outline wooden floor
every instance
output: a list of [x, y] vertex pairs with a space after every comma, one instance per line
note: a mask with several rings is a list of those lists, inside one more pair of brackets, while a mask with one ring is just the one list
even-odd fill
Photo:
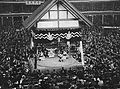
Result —
[[64, 67], [64, 68], [68, 68], [76, 66], [82, 66], [82, 64], [73, 58], [72, 57], [68, 57], [68, 59], [64, 59], [63, 62], [60, 62], [59, 60], [60, 58], [56, 56], [56, 57], [49, 58], [49, 57], [44, 59], [44, 60], [39, 61], [38, 59], [37, 64], [37, 69], [41, 70], [48, 69], [58, 69]]

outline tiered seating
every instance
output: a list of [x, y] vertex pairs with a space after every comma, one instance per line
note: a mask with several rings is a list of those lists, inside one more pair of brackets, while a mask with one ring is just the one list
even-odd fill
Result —
[[83, 36], [82, 36], [84, 52], [85, 56], [85, 64], [84, 69], [79, 68], [71, 69], [67, 70], [63, 68], [61, 70], [57, 71], [56, 70], [51, 72], [51, 71], [44, 72], [36, 71], [32, 73], [30, 73], [29, 69], [24, 66], [27, 64], [29, 55], [35, 53], [31, 51], [28, 47], [30, 41], [30, 37], [29, 30], [27, 33], [27, 30], [17, 31], [13, 27], [9, 25], [9, 26], [0, 27], [1, 32], [0, 33], [0, 83], [0, 87], [4, 88], [5, 89], [13, 87], [19, 88], [18, 89], [26, 86], [28, 89], [28, 87], [34, 89], [54, 89], [52, 88], [59, 89], [78, 89], [83, 88], [83, 89], [87, 88], [90, 89], [97, 88], [106, 89], [110, 88], [111, 89], [118, 88], [120, 84], [120, 59], [119, 61], [120, 55], [120, 30], [116, 29], [117, 30], [107, 30], [83, 27], [81, 31]]

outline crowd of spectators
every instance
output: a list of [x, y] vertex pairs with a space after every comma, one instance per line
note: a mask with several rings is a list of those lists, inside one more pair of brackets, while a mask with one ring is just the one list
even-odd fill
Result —
[[[88, 34], [89, 30], [88, 32], [87, 30], [88, 36], [87, 35], [88, 41], [86, 41], [86, 44], [88, 44], [84, 46], [85, 50], [86, 62], [87, 66], [86, 64], [85, 68], [86, 66], [85, 70], [88, 70], [84, 72], [85, 76], [89, 76], [89, 79], [91, 76], [95, 78], [99, 78], [103, 82], [104, 88], [106, 85], [107, 89], [108, 89], [108, 86], [111, 89], [117, 89], [117, 87], [120, 87], [120, 59], [119, 61], [120, 57], [120, 30], [118, 29], [104, 29], [106, 30], [101, 29], [97, 30], [99, 29], [93, 31], [89, 33]], [[90, 36], [91, 34], [91, 38]]]
[[27, 64], [28, 59], [27, 59], [30, 52], [28, 49], [30, 48], [27, 47], [29, 40], [29, 35], [30, 37], [29, 33], [26, 32], [26, 30], [19, 29], [19, 30], [14, 28], [13, 26], [9, 25], [7, 26], [4, 25], [0, 26], [0, 88], [5, 89], [9, 88], [9, 87], [14, 85], [15, 82], [19, 81], [23, 73], [26, 73], [23, 71], [27, 71], [28, 69], [28, 62]]
[[44, 71], [35, 70], [34, 73], [30, 71], [28, 63], [28, 58], [31, 53], [29, 46], [30, 44], [30, 36], [31, 36], [29, 31], [24, 29], [17, 29], [17, 30], [10, 26], [1, 26], [0, 29], [0, 81], [0, 88], [3, 89], [55, 89], [117, 89], [120, 85], [120, 35], [120, 31], [119, 29], [113, 30], [107, 30], [92, 28], [86, 28], [81, 29], [82, 35], [83, 46], [84, 50], [85, 64], [83, 67], [78, 67], [66, 69], [64, 68], [58, 70], [48, 71], [50, 70]]
[[84, 48], [85, 64], [83, 68], [79, 67], [67, 69], [61, 68], [63, 69], [57, 70], [42, 72], [38, 71], [34, 71], [31, 75], [25, 77], [21, 85], [25, 88], [25, 86], [24, 86], [27, 81], [32, 81], [28, 84], [27, 82], [27, 87], [29, 86], [30, 89], [116, 89], [120, 88], [120, 60], [119, 62], [120, 54], [120, 48], [119, 44], [120, 40], [120, 32], [117, 28], [117, 30], [108, 29], [110, 30], [97, 29], [94, 28], [90, 29], [89, 28], [81, 30], [83, 34], [83, 38]]

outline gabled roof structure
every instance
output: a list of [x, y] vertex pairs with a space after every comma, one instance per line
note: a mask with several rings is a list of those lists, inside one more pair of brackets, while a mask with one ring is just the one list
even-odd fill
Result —
[[69, 2], [68, 0], [47, 0], [42, 4], [40, 5], [42, 6], [40, 6], [35, 10], [31, 16], [26, 19], [23, 23], [23, 26], [26, 28], [31, 28], [34, 24], [35, 26], [36, 22], [38, 22], [51, 8], [58, 3], [60, 3], [64, 5], [66, 7], [64, 8], [68, 8], [66, 9], [71, 12], [79, 19], [83, 21], [86, 25], [90, 26], [94, 25], [81, 13], [70, 3]]

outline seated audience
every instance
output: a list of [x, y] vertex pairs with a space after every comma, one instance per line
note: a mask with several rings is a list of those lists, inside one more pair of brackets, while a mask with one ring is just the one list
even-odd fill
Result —
[[[0, 29], [0, 60], [0, 88], [3, 89], [116, 89], [120, 87], [120, 59], [119, 61], [120, 55], [120, 30], [116, 29], [117, 30], [110, 30], [112, 29], [107, 30], [92, 28], [83, 27], [80, 31], [81, 31], [84, 51], [85, 65], [82, 67], [77, 67], [65, 69], [65, 68], [53, 70], [41, 71], [35, 71], [31, 72], [30, 64], [29, 66], [28, 61], [28, 57], [32, 54], [34, 54], [34, 52], [30, 50], [29, 46], [30, 38], [30, 32], [26, 30], [16, 30], [13, 26], [7, 25], [9, 26], [1, 26]], [[64, 52], [64, 48], [60, 50]], [[75, 54], [79, 55], [77, 52]], [[76, 44], [78, 43], [80, 42], [76, 42]]]

